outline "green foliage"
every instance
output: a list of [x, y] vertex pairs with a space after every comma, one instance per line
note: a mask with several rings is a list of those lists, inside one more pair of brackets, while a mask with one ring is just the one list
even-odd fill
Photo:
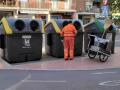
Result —
[[120, 25], [120, 16], [118, 19], [114, 19], [114, 23], [117, 25]]
[[[111, 14], [114, 13], [120, 13], [120, 0], [109, 0], [109, 6]], [[119, 25], [120, 23], [120, 16], [116, 16], [119, 18], [115, 18], [113, 19], [115, 24]], [[111, 16], [112, 18], [112, 15]]]
[[116, 13], [120, 12], [120, 0], [109, 0], [109, 4], [110, 10], [112, 13]]

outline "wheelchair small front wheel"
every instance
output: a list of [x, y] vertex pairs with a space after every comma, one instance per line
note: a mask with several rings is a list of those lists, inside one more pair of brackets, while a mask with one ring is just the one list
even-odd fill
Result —
[[94, 59], [96, 57], [97, 53], [93, 51], [89, 50], [88, 55], [88, 56], [90, 59]]
[[100, 62], [106, 62], [108, 60], [108, 56], [106, 55], [100, 54], [99, 57]]

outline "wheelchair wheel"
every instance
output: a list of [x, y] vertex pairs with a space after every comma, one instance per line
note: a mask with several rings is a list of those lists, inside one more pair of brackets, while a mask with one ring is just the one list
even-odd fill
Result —
[[99, 57], [100, 62], [106, 62], [108, 58], [108, 56], [106, 55], [100, 54]]
[[88, 52], [88, 56], [90, 59], [94, 59], [96, 57], [97, 53], [93, 51], [89, 50]]

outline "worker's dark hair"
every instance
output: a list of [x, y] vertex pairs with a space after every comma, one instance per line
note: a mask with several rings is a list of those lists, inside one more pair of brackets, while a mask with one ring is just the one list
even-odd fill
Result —
[[78, 21], [76, 21], [72, 24], [75, 26], [76, 30], [80, 30], [81, 28], [81, 23]]
[[64, 21], [62, 24], [62, 25], [64, 28], [67, 24], [68, 26], [68, 21]]

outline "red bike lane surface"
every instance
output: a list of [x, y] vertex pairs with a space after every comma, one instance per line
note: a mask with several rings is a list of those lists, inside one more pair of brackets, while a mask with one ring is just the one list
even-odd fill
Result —
[[0, 59], [0, 69], [21, 69], [25, 70], [23, 69], [34, 70], [92, 70], [97, 69], [112, 68], [119, 68], [120, 66], [120, 60], [119, 62], [120, 54], [120, 48], [118, 47], [116, 47], [115, 50], [115, 54], [112, 54], [111, 57], [109, 57], [108, 61], [103, 63], [99, 61], [99, 58], [97, 57], [94, 59], [93, 60], [89, 59], [90, 58], [86, 55], [81, 57], [75, 57], [73, 61], [64, 61], [64, 59], [62, 58], [45, 57], [42, 58], [42, 60], [36, 61], [26, 62], [14, 64], [9, 64], [2, 59]]

